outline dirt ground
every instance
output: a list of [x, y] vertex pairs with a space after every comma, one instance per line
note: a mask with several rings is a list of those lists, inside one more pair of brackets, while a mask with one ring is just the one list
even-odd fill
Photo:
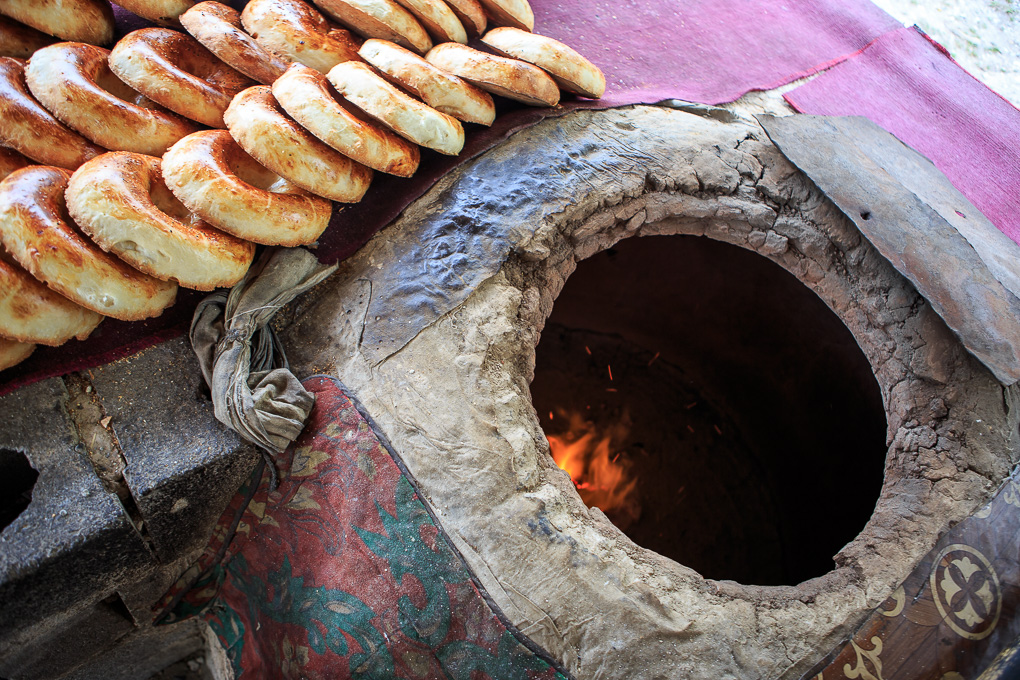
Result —
[[1016, 106], [1020, 108], [1020, 0], [873, 0], [878, 6], [907, 25], [916, 25], [947, 49], [962, 67]]

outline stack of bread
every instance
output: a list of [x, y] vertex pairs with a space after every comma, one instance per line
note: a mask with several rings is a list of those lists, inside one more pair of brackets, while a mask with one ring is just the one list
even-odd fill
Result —
[[[184, 0], [117, 0], [123, 7], [162, 26], [133, 31], [108, 50], [113, 34], [113, 13], [106, 0], [64, 0], [60, 3], [6, 0], [0, 6], [0, 286], [0, 370], [27, 358], [36, 343], [52, 345], [87, 337], [105, 316], [132, 321], [158, 315], [174, 301], [178, 285], [204, 291], [240, 281], [254, 257], [256, 244], [290, 246], [313, 244], [327, 227], [335, 202], [360, 202], [375, 171], [409, 178], [417, 169], [422, 146], [450, 156], [460, 154], [465, 140], [463, 123], [491, 126], [496, 114], [493, 94], [537, 106], [557, 106], [561, 89], [590, 99], [602, 96], [606, 82], [599, 69], [565, 44], [533, 33], [534, 17], [527, 0], [314, 0], [251, 0], [241, 13], [219, 2]], [[490, 52], [466, 46], [476, 36]]]

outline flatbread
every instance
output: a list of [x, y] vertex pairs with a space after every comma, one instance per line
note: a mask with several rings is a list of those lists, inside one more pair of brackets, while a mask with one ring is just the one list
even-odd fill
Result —
[[561, 89], [589, 98], [598, 99], [604, 94], [606, 83], [605, 77], [601, 70], [580, 54], [568, 46], [554, 39], [511, 27], [503, 27], [490, 30], [481, 41], [501, 55], [526, 61], [541, 68], [551, 75]]

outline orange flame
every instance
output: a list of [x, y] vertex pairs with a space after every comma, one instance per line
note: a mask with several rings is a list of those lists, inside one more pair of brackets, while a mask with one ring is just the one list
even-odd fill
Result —
[[614, 440], [618, 442], [625, 438], [629, 430], [629, 419], [625, 416], [622, 422], [607, 428], [601, 436], [594, 424], [584, 420], [578, 412], [562, 413], [568, 419], [569, 429], [565, 434], [548, 436], [552, 456], [557, 465], [569, 474], [583, 501], [590, 507], [599, 507], [619, 528], [624, 529], [639, 518], [640, 506], [634, 493], [638, 481], [630, 475], [630, 461], [612, 450]]

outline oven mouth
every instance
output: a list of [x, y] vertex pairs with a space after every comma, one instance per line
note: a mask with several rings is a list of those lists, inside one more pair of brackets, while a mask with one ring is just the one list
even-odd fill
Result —
[[[879, 383], [852, 333], [812, 290], [774, 262], [754, 252], [705, 237], [675, 235], [628, 238], [578, 264], [555, 301], [538, 346], [531, 399], [558, 463], [571, 454], [575, 485], [587, 505], [613, 503], [604, 492], [607, 484], [632, 485], [631, 493], [605, 513], [636, 544], [683, 564], [708, 578], [757, 585], [795, 585], [833, 570], [833, 557], [864, 529], [882, 490], [887, 424]], [[598, 464], [577, 463], [577, 445], [593, 450], [603, 441], [615, 472], [599, 474]]]

